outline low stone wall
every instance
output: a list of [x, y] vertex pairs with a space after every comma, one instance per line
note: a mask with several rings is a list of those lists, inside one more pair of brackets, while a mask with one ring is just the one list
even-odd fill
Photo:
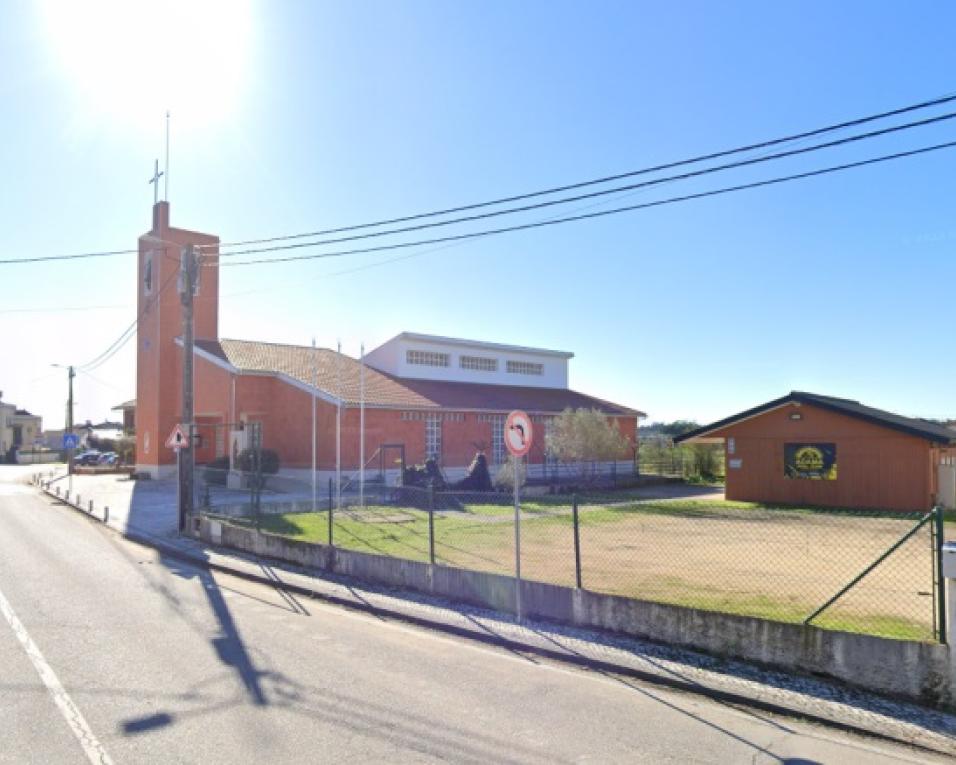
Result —
[[122, 475], [132, 475], [135, 469], [131, 466], [90, 465], [74, 465], [74, 473], [77, 475], [107, 475], [111, 474]]
[[[633, 636], [699, 650], [718, 656], [746, 660], [767, 666], [834, 678], [855, 686], [948, 709], [956, 709], [956, 671], [947, 645], [890, 639], [644, 601], [537, 582], [522, 581], [522, 600], [525, 613], [532, 617]], [[201, 519], [199, 534], [204, 541], [365, 581], [422, 592], [460, 602], [507, 612], [514, 611], [515, 582], [510, 577], [369, 554], [297, 541], [205, 518]]]
[[44, 464], [60, 462], [63, 459], [61, 453], [56, 451], [40, 451], [36, 452], [28, 450], [18, 451], [16, 456], [17, 464], [21, 465], [36, 464]]

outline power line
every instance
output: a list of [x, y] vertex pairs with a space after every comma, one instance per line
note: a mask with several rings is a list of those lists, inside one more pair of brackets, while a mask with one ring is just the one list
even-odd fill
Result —
[[107, 387], [119, 392], [123, 390], [116, 386], [106, 382], [95, 376], [83, 369], [79, 369], [78, 372], [101, 386]]
[[118, 255], [134, 254], [139, 251], [135, 249], [125, 249], [123, 250], [97, 251], [73, 254], [40, 256], [24, 258], [16, 258], [0, 259], [0, 265], [54, 261], [83, 259], [113, 256]]
[[160, 297], [178, 275], [178, 272], [172, 272], [150, 299], [136, 318], [107, 349], [89, 362], [78, 367], [78, 371], [91, 371], [101, 366], [111, 359], [134, 335], [139, 323], [154, 304], [158, 301]]
[[70, 306], [64, 307], [17, 308], [5, 309], [0, 309], [0, 314], [11, 313], [40, 313], [53, 312], [57, 313], [64, 312], [75, 312], [99, 310], [125, 309], [131, 306], [128, 304], [114, 304], [112, 305]]
[[[201, 246], [200, 248], [218, 246], [240, 246], [314, 237], [378, 227], [466, 211], [548, 195], [684, 166], [779, 145], [929, 108], [956, 101], [956, 94], [948, 94], [937, 98], [811, 130], [778, 138], [622, 173], [527, 193], [466, 205], [373, 222], [303, 233]], [[0, 265], [7, 265], [107, 257], [137, 253], [137, 249], [118, 249], [69, 254], [0, 259]], [[247, 253], [258, 252], [250, 249]]]
[[[375, 268], [384, 267], [399, 262], [422, 257], [452, 248], [474, 243], [477, 239], [451, 242], [413, 252], [336, 271], [322, 273], [318, 278], [325, 280], [332, 278], [349, 275]], [[638, 189], [623, 194], [615, 199], [603, 199], [574, 207], [570, 212], [574, 213], [599, 207], [605, 207], [614, 202], [646, 193], [649, 189]], [[256, 288], [229, 293], [221, 297], [231, 298], [274, 291], [285, 287], [284, 280], [281, 284], [263, 288]], [[564, 213], [560, 213], [541, 220], [551, 220], [561, 217]]]
[[259, 244], [320, 236], [383, 226], [461, 212], [548, 195], [670, 169], [779, 145], [828, 133], [956, 101], [956, 94], [948, 94], [934, 99], [796, 134], [720, 151], [627, 172], [517, 195], [439, 210], [355, 225], [287, 235], [222, 243], [217, 246], [226, 247]]
[[[544, 201], [518, 207], [475, 214], [442, 221], [418, 224], [395, 229], [365, 233], [293, 245], [299, 247], [324, 245], [400, 234], [509, 215], [580, 201], [702, 176], [814, 152], [950, 120], [956, 117], [956, 111], [943, 115], [846, 137], [822, 143], [704, 168], [679, 174], [553, 200]], [[216, 253], [224, 257], [271, 251], [269, 247]], [[275, 250], [282, 249], [282, 245], [276, 245]]]
[[[638, 204], [619, 207], [607, 210], [468, 233], [409, 242], [332, 252], [228, 262], [221, 266], [238, 266], [318, 259], [392, 250], [462, 240], [562, 224], [673, 204], [819, 176], [956, 147], [956, 140], [930, 146], [800, 173]], [[247, 251], [243, 254], [270, 252], [316, 246], [312, 243], [297, 243]]]

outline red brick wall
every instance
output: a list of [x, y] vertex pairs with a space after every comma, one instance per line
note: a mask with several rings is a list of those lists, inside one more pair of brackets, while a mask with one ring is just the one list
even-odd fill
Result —
[[[165, 440], [181, 416], [181, 350], [174, 341], [182, 334], [182, 312], [177, 287], [177, 278], [181, 249], [188, 244], [218, 245], [218, 238], [209, 235], [168, 227], [168, 204], [160, 203], [154, 209], [154, 229], [139, 239], [137, 291], [137, 308], [141, 316], [137, 329], [137, 404], [136, 417], [137, 463], [149, 467], [175, 464], [175, 453], [164, 446]], [[218, 334], [218, 268], [204, 268], [200, 281], [200, 291], [195, 300], [195, 337], [200, 338], [216, 338]], [[152, 251], [152, 293], [145, 295], [143, 278], [146, 256]], [[216, 250], [207, 248], [204, 252], [214, 255]]]
[[[311, 395], [307, 392], [272, 378], [239, 376], [237, 384], [237, 415], [263, 422], [263, 446], [278, 451], [282, 467], [303, 468], [311, 467]], [[368, 408], [365, 412], [365, 460], [369, 460], [383, 443], [404, 444], [406, 464], [421, 464], [425, 458], [425, 421], [421, 419], [402, 419], [402, 410]], [[467, 412], [460, 418], [445, 418], [442, 423], [442, 464], [446, 467], [464, 467], [470, 464], [481, 444], [489, 451], [491, 446], [491, 423], [479, 421], [479, 414]], [[319, 399], [317, 403], [317, 466], [321, 471], [335, 468], [335, 405]], [[351, 407], [342, 412], [341, 449], [343, 470], [357, 470], [360, 460], [359, 409]], [[530, 462], [537, 464], [544, 462], [544, 426], [536, 423], [535, 440], [529, 455]], [[618, 418], [620, 429], [632, 444], [636, 430], [636, 419]], [[620, 459], [631, 459], [632, 453], [629, 449]]]

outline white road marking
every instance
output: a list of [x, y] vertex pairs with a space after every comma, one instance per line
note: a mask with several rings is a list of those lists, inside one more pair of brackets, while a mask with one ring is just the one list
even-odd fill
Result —
[[112, 765], [112, 761], [92, 732], [85, 719], [68, 694], [19, 619], [0, 590], [0, 610], [16, 636], [67, 723], [80, 743], [90, 762], [99, 765]]

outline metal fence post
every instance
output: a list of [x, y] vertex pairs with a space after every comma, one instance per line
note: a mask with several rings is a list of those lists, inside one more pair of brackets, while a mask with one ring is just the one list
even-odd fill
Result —
[[938, 583], [937, 587], [938, 631], [939, 643], [947, 644], [946, 605], [946, 581], [943, 575], [943, 559], [942, 555], [944, 542], [944, 511], [942, 507], [937, 505], [934, 510], [935, 547], [934, 551], [936, 564], [936, 576]]
[[429, 545], [429, 559], [431, 564], [435, 565], [435, 544], [434, 521], [434, 510], [435, 506], [434, 495], [434, 485], [432, 481], [428, 485], [428, 523]]
[[333, 502], [333, 482], [332, 478], [329, 478], [329, 499], [328, 522], [328, 545], [333, 547], [333, 511], [334, 507]]
[[582, 589], [582, 579], [581, 558], [579, 528], [579, 512], [577, 495], [575, 494], [572, 499], [573, 538], [574, 544], [576, 587]]

